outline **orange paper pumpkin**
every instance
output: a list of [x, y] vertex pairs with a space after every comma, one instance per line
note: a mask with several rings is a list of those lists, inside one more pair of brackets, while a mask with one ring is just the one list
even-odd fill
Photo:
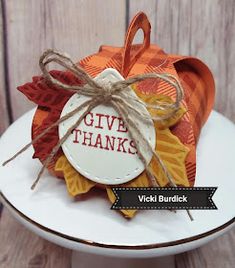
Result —
[[[190, 150], [186, 160], [186, 168], [189, 181], [192, 186], [194, 184], [196, 169], [196, 158], [195, 149], [202, 126], [206, 121], [212, 109], [214, 101], [214, 80], [210, 71], [206, 65], [198, 59], [191, 57], [167, 54], [160, 48], [156, 45], [150, 44], [150, 33], [151, 27], [147, 17], [144, 13], [138, 13], [131, 22], [127, 32], [124, 47], [101, 46], [99, 52], [82, 59], [79, 63], [93, 78], [105, 69], [111, 67], [117, 69], [125, 78], [144, 73], [170, 73], [178, 77], [184, 90], [184, 99], [183, 104], [187, 111], [179, 123], [171, 128], [172, 133], [176, 135]], [[144, 94], [163, 94], [175, 98], [175, 93], [174, 88], [162, 81], [157, 82], [150, 79], [137, 84], [137, 88]], [[43, 121], [43, 129], [55, 119], [51, 113], [50, 109], [39, 106], [34, 117], [32, 129], [32, 136], [35, 137], [42, 128]], [[44, 157], [40, 155], [41, 146], [48, 146], [48, 140], [50, 133], [43, 140], [34, 145], [35, 153], [35, 157], [39, 157], [43, 162]], [[137, 45], [131, 45], [136, 33], [141, 28], [144, 33], [144, 40], [143, 44]], [[49, 168], [53, 171], [54, 167], [52, 162]], [[61, 151], [57, 156], [57, 158], [61, 155]]]
[[[150, 38], [151, 26], [145, 14], [141, 12], [136, 15], [132, 21], [129, 27], [126, 35], [124, 47], [101, 46], [98, 53], [89, 56], [83, 59], [79, 63], [93, 78], [107, 68], [115, 68], [125, 78], [131, 77], [135, 75], [147, 73], [169, 73], [175, 76], [180, 81], [184, 91], [184, 98], [182, 102], [182, 108], [185, 112], [180, 115], [172, 124], [168, 124], [169, 130], [185, 148], [185, 166], [186, 174], [190, 187], [194, 184], [196, 172], [196, 146], [202, 126], [206, 121], [212, 109], [214, 101], [214, 80], [210, 71], [206, 65], [198, 59], [192, 57], [188, 57], [168, 54], [156, 45], [150, 44]], [[32, 126], [32, 138], [34, 138], [46, 128], [60, 117], [61, 110], [67, 101], [73, 94], [67, 91], [59, 91], [52, 86], [48, 86], [43, 77], [34, 77], [33, 82], [25, 84], [19, 88], [28, 98], [38, 104]], [[135, 85], [134, 89], [139, 96], [144, 99], [147, 98], [166, 96], [171, 100], [175, 100], [175, 90], [173, 86], [160, 80], [148, 79]], [[58, 141], [58, 130], [56, 126], [47, 134], [33, 145], [35, 152], [34, 157], [39, 159], [43, 162], [52, 149]], [[56, 155], [48, 167], [51, 172], [59, 177], [64, 177], [63, 166], [69, 166], [64, 157], [61, 149]], [[81, 81], [69, 72], [51, 71], [52, 76], [57, 79], [70, 85], [81, 84]], [[144, 39], [142, 44], [134, 45], [132, 43], [136, 33], [141, 28], [144, 34]], [[66, 178], [66, 183], [70, 183], [71, 173]], [[109, 197], [112, 201], [112, 194], [107, 187]], [[94, 186], [92, 182], [88, 185], [89, 189]], [[84, 189], [80, 189], [81, 193], [86, 191]]]

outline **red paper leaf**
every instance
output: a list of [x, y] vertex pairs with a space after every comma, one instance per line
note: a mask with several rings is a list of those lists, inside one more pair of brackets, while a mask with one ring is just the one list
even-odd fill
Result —
[[[70, 91], [62, 89], [52, 85], [49, 85], [42, 76], [37, 76], [32, 78], [32, 82], [24, 84], [23, 86], [18, 86], [18, 90], [22, 92], [27, 98], [35, 103], [40, 106], [47, 107], [52, 109], [56, 109], [61, 111], [65, 104], [68, 100], [74, 93]], [[68, 85], [81, 85], [84, 83], [75, 76], [75, 75], [67, 71], [66, 72], [62, 71], [58, 71], [50, 71], [50, 73], [54, 78], [59, 80], [59, 81]]]
[[[33, 156], [33, 158], [39, 158], [42, 162], [45, 160], [52, 150], [55, 147], [59, 140], [58, 130], [58, 126], [56, 126], [51, 129], [51, 130], [35, 143], [34, 144], [34, 148], [35, 152]], [[60, 116], [60, 112], [58, 110], [54, 110], [49, 112], [47, 117], [39, 127], [35, 126], [33, 126], [34, 131], [33, 134], [33, 138], [34, 138], [45, 130], [50, 125], [58, 120]], [[61, 156], [62, 150], [60, 149], [53, 159], [53, 162], [56, 161], [59, 156]]]

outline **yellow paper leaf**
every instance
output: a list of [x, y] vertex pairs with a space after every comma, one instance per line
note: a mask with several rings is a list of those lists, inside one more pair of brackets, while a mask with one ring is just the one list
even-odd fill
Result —
[[70, 195], [73, 196], [88, 192], [91, 188], [95, 186], [95, 183], [86, 178], [77, 172], [72, 166], [64, 155], [62, 155], [57, 161], [55, 166], [55, 170], [57, 171], [61, 171], [63, 172], [66, 183], [67, 189]]
[[[149, 94], [147, 95], [140, 92], [134, 87], [133, 88], [135, 91], [139, 98], [147, 104], [151, 104], [152, 105], [157, 104], [159, 105], [164, 103], [165, 104], [171, 104], [173, 103], [172, 99], [168, 96], [157, 94]], [[161, 129], [169, 128], [170, 127], [176, 124], [185, 113], [186, 111], [185, 107], [181, 105], [177, 111], [168, 119], [164, 119], [160, 121], [155, 121], [154, 123], [156, 128]], [[163, 116], [171, 112], [172, 110], [173, 109], [168, 109], [163, 111], [159, 109], [158, 110], [152, 109], [149, 108], [148, 110], [151, 115], [154, 116], [159, 116], [157, 117]]]
[[[189, 182], [187, 176], [185, 165], [185, 160], [189, 151], [189, 149], [181, 143], [179, 139], [174, 135], [173, 135], [169, 129], [162, 130], [158, 129], [156, 132], [157, 136], [157, 144], [156, 151], [159, 155], [164, 163], [167, 169], [172, 176], [174, 180], [177, 185], [181, 185], [187, 187], [189, 186]], [[150, 164], [160, 186], [163, 187], [169, 184], [167, 179], [160, 166], [154, 158]]]
[[[127, 183], [118, 186], [123, 187], [149, 187], [149, 180], [145, 172], [141, 172], [143, 173], [138, 176], [138, 177]], [[135, 214], [138, 211], [136, 210], [119, 210], [128, 218], [132, 218]], [[113, 203], [112, 204], [115, 202], [116, 198], [111, 188], [107, 187], [106, 188], [109, 200]]]
[[[116, 198], [111, 188], [110, 187], [106, 187], [106, 189], [108, 197], [112, 204], [115, 202]], [[119, 210], [126, 216], [124, 217], [131, 218], [135, 215], [136, 211], [137, 210]]]

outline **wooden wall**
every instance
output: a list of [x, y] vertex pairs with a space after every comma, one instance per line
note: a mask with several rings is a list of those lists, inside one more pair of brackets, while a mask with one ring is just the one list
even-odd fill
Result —
[[[32, 75], [39, 74], [38, 57], [46, 48], [55, 48], [69, 53], [75, 61], [89, 54], [96, 52], [101, 44], [123, 45], [126, 26], [135, 13], [141, 10], [146, 12], [150, 19], [152, 26], [152, 42], [157, 43], [168, 52], [197, 56], [208, 64], [215, 76], [217, 89], [215, 109], [221, 112], [235, 122], [235, 74], [235, 0], [230, 0], [106, 0], [1, 0], [0, 7], [0, 134], [6, 129], [8, 125], [33, 106], [16, 90], [16, 86], [30, 80]], [[61, 249], [51, 246], [41, 239], [37, 238], [22, 227], [18, 226], [5, 210], [0, 225], [2, 229], [0, 236], [1, 241], [8, 245], [7, 253], [3, 250], [0, 254], [0, 267], [14, 267], [14, 261], [19, 262], [19, 257], [16, 253], [20, 246], [20, 242], [15, 241], [16, 236], [12, 236], [12, 231], [24, 233], [22, 243], [28, 246], [28, 241], [37, 241], [37, 251], [29, 247], [22, 257], [22, 262], [27, 260], [25, 254], [40, 254], [41, 247], [47, 254], [50, 261], [42, 267], [53, 267], [48, 265]], [[235, 235], [231, 233], [212, 245], [190, 253], [178, 256], [176, 262], [176, 267], [227, 267], [235, 261], [232, 252], [232, 246], [235, 242]], [[222, 252], [225, 257], [221, 260], [216, 252]], [[26, 262], [21, 267], [35, 267]], [[49, 255], [51, 247], [54, 253]], [[140, 40], [141, 36], [137, 36], [136, 41]], [[220, 247], [222, 243], [226, 248]], [[9, 255], [9, 259], [5, 258]]]
[[69, 53], [75, 61], [89, 54], [96, 52], [101, 44], [122, 45], [126, 26], [135, 13], [141, 10], [145, 11], [148, 15], [152, 24], [152, 42], [157, 43], [168, 52], [196, 56], [206, 62], [212, 70], [215, 76], [217, 89], [215, 110], [216, 109], [231, 119], [235, 121], [235, 94], [233, 88], [235, 81], [234, 73], [235, 69], [235, 0], [229, 0], [224, 1], [218, 0], [129, 0], [85, 0], [44, 0], [2, 0], [0, 8], [1, 15], [0, 24], [0, 109], [1, 116], [0, 125], [0, 133], [2, 133], [9, 123], [13, 121], [33, 106], [23, 95], [16, 90], [16, 86], [30, 80], [32, 75], [39, 74], [38, 57], [46, 48], [56, 48]]

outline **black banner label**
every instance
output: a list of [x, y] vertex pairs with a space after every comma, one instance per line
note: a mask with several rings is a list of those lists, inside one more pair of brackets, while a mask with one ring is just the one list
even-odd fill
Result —
[[212, 199], [212, 197], [218, 187], [172, 187], [160, 187], [146, 188], [142, 187], [138, 188], [117, 187], [113, 187], [112, 189], [116, 197], [115, 201], [111, 208], [112, 209], [136, 209], [140, 210], [157, 209], [208, 209], [217, 209], [217, 208]]

